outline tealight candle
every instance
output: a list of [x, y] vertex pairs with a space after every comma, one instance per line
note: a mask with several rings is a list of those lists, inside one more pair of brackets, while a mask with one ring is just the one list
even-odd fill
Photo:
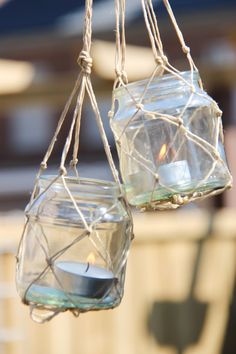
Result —
[[168, 164], [164, 164], [159, 167], [158, 170], [159, 180], [161, 184], [168, 186], [173, 186], [188, 183], [191, 181], [191, 177], [187, 161], [185, 160], [181, 160], [183, 161], [176, 161]]
[[87, 263], [83, 263], [72, 261], [57, 261], [54, 266], [54, 270], [58, 279], [63, 287], [63, 290], [67, 291], [68, 293], [90, 298], [101, 298], [106, 295], [111, 287], [115, 280], [114, 274], [104, 268]]

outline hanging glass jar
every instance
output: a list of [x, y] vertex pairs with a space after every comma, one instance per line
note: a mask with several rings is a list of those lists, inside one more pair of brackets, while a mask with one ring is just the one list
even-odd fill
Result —
[[[49, 320], [59, 313], [68, 310], [77, 315], [81, 312], [113, 308], [119, 304], [123, 295], [126, 261], [131, 240], [133, 236], [132, 217], [113, 160], [95, 95], [91, 79], [92, 59], [90, 55], [92, 28], [92, 10], [93, 0], [86, 0], [83, 42], [83, 46], [77, 61], [81, 68], [72, 91], [60, 116], [54, 133], [36, 176], [36, 181], [29, 204], [26, 209], [26, 220], [17, 255], [16, 280], [18, 292], [23, 302], [31, 307], [31, 317], [36, 321], [42, 323]], [[77, 167], [79, 154], [81, 121], [85, 94], [87, 94], [92, 108], [110, 168], [115, 182], [108, 182], [90, 179], [80, 178]], [[56, 175], [52, 176], [46, 175], [45, 171], [71, 106], [75, 101], [75, 107], [67, 137], [65, 141]], [[75, 177], [69, 177], [68, 171], [72, 172]]]
[[129, 84], [115, 89], [114, 96], [118, 108], [111, 122], [111, 127], [114, 133], [119, 156], [121, 173], [129, 203], [134, 206], [145, 209], [162, 209], [175, 208], [190, 201], [203, 198], [209, 195], [218, 193], [231, 185], [232, 179], [227, 166], [223, 142], [223, 135], [221, 113], [216, 103], [199, 85], [199, 75], [197, 71], [192, 72], [186, 71], [162, 76]]
[[60, 311], [70, 310], [74, 312], [112, 308], [119, 304], [123, 295], [123, 291], [127, 253], [131, 242], [132, 222], [120, 191], [116, 183], [79, 178], [51, 176], [44, 176], [39, 179], [36, 199], [26, 210], [27, 221], [19, 250], [16, 279], [18, 291], [24, 303], [31, 306], [33, 319], [40, 321], [46, 316], [50, 317]]

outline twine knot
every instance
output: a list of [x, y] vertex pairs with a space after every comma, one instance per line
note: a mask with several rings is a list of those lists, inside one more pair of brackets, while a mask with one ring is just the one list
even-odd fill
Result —
[[222, 112], [223, 113], [219, 108], [219, 106], [216, 112], [216, 116], [219, 118], [223, 117], [222, 116]]
[[154, 177], [156, 182], [159, 182], [159, 176], [156, 172], [154, 175]]
[[183, 125], [184, 123], [183, 119], [179, 117], [178, 119], [178, 123], [179, 127]]
[[78, 159], [76, 158], [72, 159], [70, 162], [70, 166], [72, 167], [76, 167], [77, 163], [78, 163]]
[[161, 56], [157, 56], [155, 59], [156, 63], [162, 66], [166, 65], [167, 63], [168, 65], [168, 60], [167, 56], [163, 55]]
[[177, 194], [175, 195], [173, 195], [172, 198], [173, 202], [178, 205], [180, 205], [187, 204], [189, 200], [188, 196], [182, 197], [181, 195]]
[[190, 52], [190, 48], [188, 46], [184, 45], [183, 47], [182, 45], [182, 49], [184, 53], [188, 55]]
[[46, 258], [46, 262], [49, 267], [52, 267], [53, 263], [52, 259], [50, 258]]
[[109, 119], [113, 118], [114, 114], [114, 110], [110, 110], [108, 113], [108, 117]]
[[215, 160], [220, 160], [221, 157], [219, 153], [215, 148], [212, 153], [213, 156]]
[[87, 227], [87, 236], [89, 236], [93, 233], [93, 229], [91, 225]]
[[120, 148], [121, 144], [121, 143], [119, 139], [118, 140], [117, 138], [116, 143]]
[[43, 161], [42, 161], [40, 165], [40, 168], [43, 170], [47, 169], [47, 163]]
[[115, 71], [117, 78], [121, 79], [126, 85], [128, 82], [128, 80], [126, 72], [123, 70], [121, 70], [117, 68], [116, 67]]
[[136, 107], [138, 110], [143, 110], [144, 106], [142, 103], [138, 103], [137, 102]]
[[67, 175], [67, 171], [65, 167], [64, 166], [60, 166], [60, 174], [63, 176]]
[[82, 50], [80, 53], [77, 61], [80, 66], [82, 71], [90, 76], [92, 67], [93, 62], [92, 58], [91, 58], [89, 53], [86, 51]]

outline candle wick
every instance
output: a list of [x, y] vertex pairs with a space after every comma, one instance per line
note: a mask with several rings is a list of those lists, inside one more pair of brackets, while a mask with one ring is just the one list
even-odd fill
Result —
[[90, 265], [88, 261], [87, 266], [85, 270], [86, 273], [89, 269], [89, 267]]

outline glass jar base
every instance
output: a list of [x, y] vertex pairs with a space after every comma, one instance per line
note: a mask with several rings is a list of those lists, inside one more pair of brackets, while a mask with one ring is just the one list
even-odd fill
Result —
[[85, 311], [93, 309], [95, 310], [112, 308], [116, 306], [120, 303], [120, 298], [117, 296], [111, 296], [110, 294], [105, 297], [100, 299], [96, 298], [90, 298], [84, 297], [74, 294], [68, 294], [64, 291], [49, 287], [38, 285], [32, 285], [28, 291], [27, 290], [26, 301], [32, 304], [39, 304], [46, 307], [59, 308], [64, 310], [69, 309], [79, 309]]
[[[192, 196], [194, 200], [200, 199], [203, 195], [207, 195], [214, 191], [220, 190], [226, 186], [223, 180], [217, 181], [212, 180], [200, 185], [197, 182], [193, 182], [174, 186], [170, 186], [171, 190], [161, 186], [158, 186], [158, 188], [152, 192], [143, 193], [133, 197], [129, 197], [129, 203], [133, 206], [144, 209], [159, 209], [161, 205], [170, 202], [174, 202], [175, 196], [183, 198], [186, 197], [190, 199]], [[129, 190], [130, 196], [132, 194]], [[168, 207], [165, 208], [168, 209]]]

